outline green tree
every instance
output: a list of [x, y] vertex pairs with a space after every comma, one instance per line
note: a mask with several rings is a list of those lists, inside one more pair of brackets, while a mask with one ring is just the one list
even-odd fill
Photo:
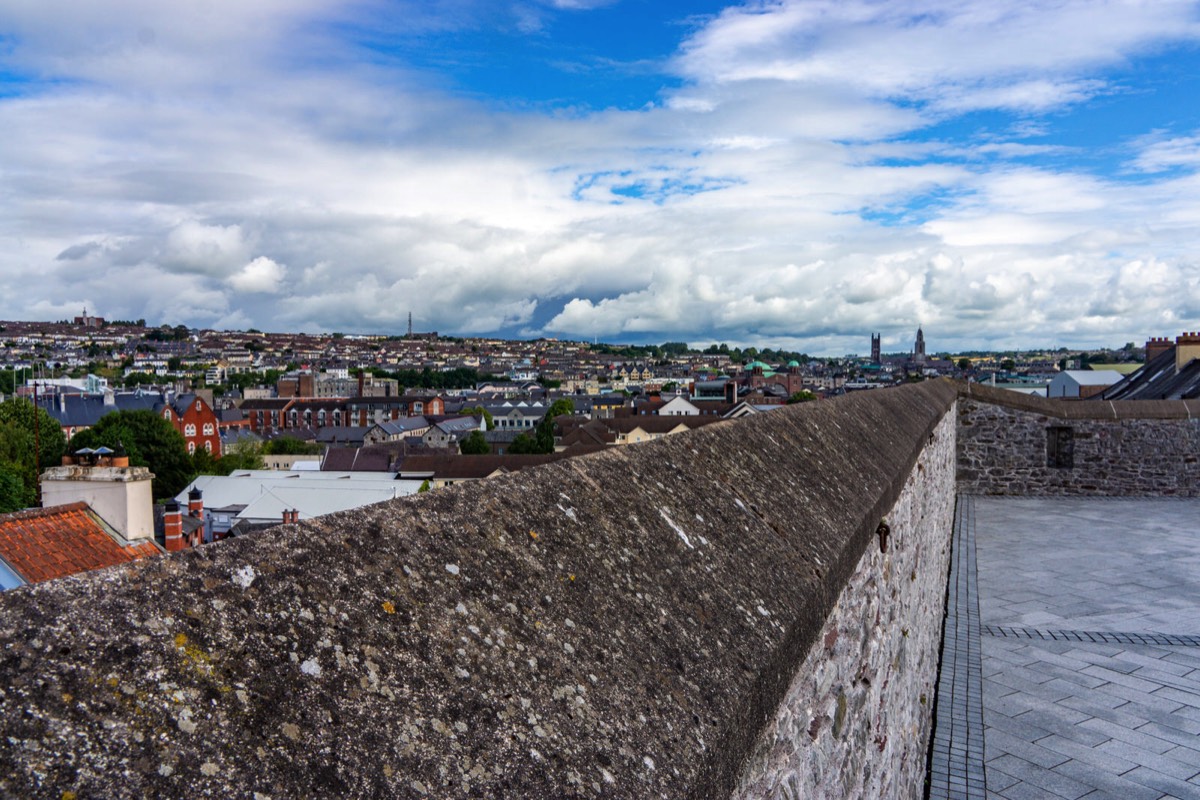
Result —
[[491, 449], [483, 433], [478, 430], [474, 430], [460, 443], [460, 450], [461, 454], [478, 455], [490, 454]]
[[816, 395], [812, 392], [808, 390], [800, 390], [791, 395], [786, 402], [787, 405], [809, 402], [816, 399]]
[[507, 452], [512, 455], [525, 454], [535, 454], [541, 452], [536, 441], [526, 433], [519, 433], [510, 444]]
[[970, 359], [966, 357], [963, 357], [958, 360], [957, 364], [958, 370], [965, 372], [971, 370], [971, 363]]
[[[18, 502], [20, 508], [33, 506], [36, 502], [37, 477], [44, 469], [59, 465], [66, 448], [66, 440], [58, 421], [43, 409], [37, 408], [27, 399], [16, 398], [0, 403], [0, 463], [8, 467], [7, 473], [19, 477], [22, 488], [20, 498], [10, 496], [9, 503]], [[35, 446], [35, 440], [40, 442], [40, 449]]]
[[224, 449], [222, 456], [217, 464], [218, 474], [228, 475], [237, 470], [249, 470], [264, 469], [266, 465], [262, 457], [260, 444], [253, 441], [244, 440], [233, 443]]
[[324, 448], [315, 442], [308, 442], [289, 436], [280, 436], [264, 443], [261, 448], [261, 454], [266, 455], [310, 455], [322, 453]]
[[26, 502], [27, 493], [24, 480], [18, 466], [12, 463], [0, 463], [0, 513], [7, 513], [21, 510], [33, 504]]
[[1002, 359], [1000, 366], [1003, 371], [1010, 372], [1016, 369], [1016, 361], [1010, 358]]
[[555, 444], [554, 437], [554, 418], [564, 414], [569, 415], [574, 413], [574, 405], [572, 399], [563, 397], [557, 400], [552, 404], [535, 430], [534, 443], [535, 449], [531, 452], [546, 454], [553, 453]]
[[487, 430], [491, 431], [495, 429], [495, 424], [493, 415], [485, 408], [481, 405], [463, 408], [460, 413], [464, 415], [481, 415], [485, 421]]
[[215, 458], [206, 450], [197, 450], [192, 456], [193, 468], [196, 474], [228, 476], [235, 470], [254, 469], [264, 469], [265, 465], [256, 442], [239, 442], [229, 446], [221, 458]]
[[114, 449], [123, 446], [129, 455], [131, 465], [148, 467], [154, 475], [154, 494], [157, 500], [172, 497], [185, 488], [195, 474], [193, 462], [187, 451], [185, 439], [171, 424], [152, 410], [109, 412], [96, 425], [77, 434], [72, 441], [72, 449], [106, 446]]
[[429, 479], [425, 479], [421, 484], [418, 489], [418, 493], [425, 493], [431, 491], [431, 483]]

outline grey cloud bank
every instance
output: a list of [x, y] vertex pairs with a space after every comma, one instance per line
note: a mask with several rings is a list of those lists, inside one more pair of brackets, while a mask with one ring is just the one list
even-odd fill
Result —
[[[905, 343], [919, 321], [938, 347], [1116, 344], [1199, 326], [1200, 138], [1191, 130], [1164, 133], [1158, 119], [1116, 149], [1124, 174], [1096, 174], [1036, 160], [1063, 149], [1039, 142], [1037, 119], [1118, 90], [1109, 68], [1197, 38], [1196, 3], [1018, 4], [787, 2], [731, 7], [682, 39], [663, 79], [684, 81], [638, 109], [563, 113], [497, 107], [414, 71], [372, 60], [337, 35], [340, 25], [380, 11], [380, 3], [329, 10], [316, 3], [215, 3], [193, 11], [141, 2], [117, 2], [99, 13], [56, 3], [0, 6], [0, 68], [19, 76], [0, 103], [0, 318], [74, 316], [84, 306], [106, 316], [219, 327], [402, 331], [410, 309], [425, 328], [456, 332], [751, 343], [827, 352], [861, 349], [867, 330], [885, 330], [886, 342]], [[1011, 114], [1009, 130], [978, 135], [944, 127], [978, 109]], [[557, 4], [583, 14], [596, 3]]]

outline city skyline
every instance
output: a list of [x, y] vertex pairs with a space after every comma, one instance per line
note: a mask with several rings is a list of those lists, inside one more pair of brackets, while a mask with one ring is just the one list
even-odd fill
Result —
[[1199, 326], [1200, 272], [1194, 244], [1200, 231], [1200, 124], [1195, 107], [1200, 27], [1197, 2], [1019, 4], [820, 2], [693, 3], [688, 17], [641, 0], [525, 2], [208, 3], [201, 9], [129, 0], [87, 10], [55, 2], [0, 6], [0, 288], [0, 318], [73, 318], [83, 306], [102, 316], [225, 328], [363, 332], [402, 329], [410, 308], [418, 328], [482, 335], [770, 346], [808, 352], [860, 352], [868, 330], [885, 332], [885, 350], [925, 325], [939, 350], [1114, 346]]

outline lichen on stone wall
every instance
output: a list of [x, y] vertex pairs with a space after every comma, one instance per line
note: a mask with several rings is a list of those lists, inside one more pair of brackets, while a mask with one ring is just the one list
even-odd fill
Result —
[[821, 631], [819, 639], [799, 668], [773, 723], [765, 730], [733, 796], [740, 798], [774, 798], [921, 797], [923, 783], [937, 665], [954, 508], [955, 416], [950, 413], [939, 425], [885, 519], [890, 532], [886, 554], [878, 545], [868, 547]]
[[[166, 797], [710, 797], [728, 794], [842, 591], [956, 395], [951, 384], [931, 383], [792, 407], [684, 434], [287, 526], [153, 560], [2, 593], [0, 603], [0, 797]], [[847, 738], [862, 713], [876, 714], [873, 696], [845, 687]], [[846, 627], [834, 647], [853, 647], [871, 634], [871, 626]]]

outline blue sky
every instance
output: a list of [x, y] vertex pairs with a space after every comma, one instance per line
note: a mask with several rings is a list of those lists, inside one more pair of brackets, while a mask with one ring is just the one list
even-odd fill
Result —
[[406, 2], [298, 0], [66, 3], [0, 2], [0, 318], [63, 318], [81, 311], [174, 324], [279, 330], [402, 331], [410, 309], [420, 327], [470, 334], [757, 345], [827, 353], [862, 352], [872, 330], [884, 333], [884, 348], [906, 349], [920, 323], [932, 349], [1116, 345], [1200, 327], [1200, 3], [1188, 1], [777, 0], [745, 3], [560, 0]]

